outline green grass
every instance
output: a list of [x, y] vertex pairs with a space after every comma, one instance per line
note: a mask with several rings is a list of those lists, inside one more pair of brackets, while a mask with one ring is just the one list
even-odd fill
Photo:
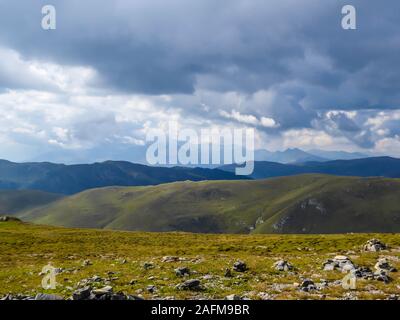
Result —
[[147, 187], [115, 187], [89, 190], [51, 203], [45, 206], [17, 213], [22, 219], [38, 223], [70, 227], [99, 228], [119, 230], [150, 231], [177, 231], [211, 233], [332, 233], [359, 232], [400, 232], [400, 179], [343, 177], [311, 174], [296, 176], [253, 181], [225, 181], [179, 182]]
[[[302, 277], [310, 278], [317, 282], [322, 278], [331, 281], [343, 279], [344, 274], [337, 271], [322, 271], [322, 265], [325, 260], [339, 254], [348, 254], [355, 263], [372, 268], [380, 255], [390, 257], [392, 265], [400, 269], [400, 234], [291, 235], [230, 235], [171, 233], [147, 233], [86, 229], [70, 229], [16, 222], [1, 222], [0, 227], [0, 295], [11, 293], [32, 294], [45, 291], [41, 288], [41, 276], [38, 275], [42, 268], [49, 263], [66, 271], [57, 276], [58, 288], [53, 292], [68, 297], [82, 279], [98, 275], [104, 278], [109, 271], [113, 271], [118, 279], [110, 280], [114, 290], [132, 294], [140, 293], [146, 298], [169, 297], [188, 299], [195, 299], [200, 297], [220, 299], [230, 294], [246, 295], [256, 300], [260, 292], [270, 293], [274, 299], [323, 299], [340, 299], [348, 292], [339, 286], [331, 286], [324, 290], [313, 293], [305, 293], [298, 290], [292, 283], [301, 282]], [[361, 299], [373, 299], [384, 298], [393, 293], [397, 293], [400, 282], [398, 273], [392, 273], [393, 281], [387, 285], [377, 281], [360, 280], [354, 294]], [[196, 273], [190, 277], [200, 279], [205, 275], [213, 275], [211, 280], [201, 280], [206, 290], [199, 292], [179, 291], [174, 287], [184, 280], [175, 276], [173, 269], [179, 266], [186, 266]], [[362, 246], [369, 238], [377, 237], [390, 246], [390, 250], [379, 253], [368, 253], [360, 251]], [[233, 272], [234, 278], [224, 278], [225, 268], [230, 268], [237, 259], [245, 261], [250, 269], [244, 274]], [[276, 272], [271, 266], [278, 259], [286, 259], [297, 268], [294, 274]], [[162, 257], [167, 255], [177, 256], [187, 259], [183, 262], [161, 263]], [[156, 297], [145, 290], [150, 283], [158, 288]], [[152, 262], [156, 268], [144, 271], [144, 262]], [[82, 263], [86, 259], [90, 259], [93, 264], [83, 268]], [[127, 263], [121, 264], [121, 259], [126, 259]], [[136, 279], [135, 284], [130, 284], [131, 279]]]

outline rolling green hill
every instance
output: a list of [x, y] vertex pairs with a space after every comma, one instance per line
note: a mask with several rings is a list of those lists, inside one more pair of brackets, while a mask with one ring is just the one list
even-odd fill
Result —
[[0, 215], [12, 215], [24, 210], [26, 210], [45, 205], [62, 198], [63, 196], [61, 195], [39, 191], [33, 190], [0, 190]]
[[252, 181], [225, 181], [179, 182], [155, 186], [139, 187], [114, 187], [90, 190], [65, 198], [42, 207], [26, 211], [18, 214], [22, 219], [38, 223], [63, 226], [145, 231], [179, 231], [213, 233], [332, 233], [355, 232], [400, 232], [400, 179], [343, 177], [311, 174], [298, 176]]

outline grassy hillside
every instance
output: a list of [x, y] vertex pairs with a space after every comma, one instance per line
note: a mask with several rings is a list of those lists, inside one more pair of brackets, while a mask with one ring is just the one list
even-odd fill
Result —
[[60, 199], [64, 196], [61, 195], [39, 191], [31, 190], [0, 190], [0, 215], [12, 215], [18, 212], [26, 210], [45, 205]]
[[[357, 290], [349, 292], [341, 287], [340, 281], [345, 275], [339, 271], [323, 271], [323, 262], [339, 254], [346, 254], [356, 265], [373, 268], [379, 256], [385, 256], [394, 267], [400, 268], [399, 255], [400, 235], [355, 234], [351, 235], [216, 235], [173, 233], [145, 233], [75, 229], [68, 229], [14, 222], [0, 222], [0, 297], [8, 293], [34, 295], [39, 292], [56, 293], [68, 298], [87, 279], [97, 276], [103, 280], [93, 283], [94, 286], [104, 286], [104, 281], [113, 287], [114, 292], [121, 292], [142, 296], [147, 299], [172, 298], [192, 299], [209, 298], [221, 299], [230, 294], [235, 294], [253, 299], [340, 299], [345, 298], [374, 299], [384, 299], [393, 294], [398, 294], [399, 273], [390, 273], [391, 281], [387, 285], [380, 281], [359, 279], [357, 283]], [[40, 287], [43, 275], [39, 274], [43, 267], [50, 263], [63, 271], [57, 277], [57, 289], [45, 291]], [[377, 237], [388, 245], [389, 250], [376, 253], [361, 251], [362, 245], [369, 239]], [[325, 278], [327, 286], [309, 293], [299, 290], [298, 285], [305, 278], [312, 279], [316, 284]], [[200, 279], [203, 289], [199, 291], [180, 291], [175, 287], [187, 279]], [[232, 277], [225, 277], [225, 268], [231, 268], [238, 258], [246, 263], [249, 270], [243, 273], [232, 271]], [[296, 268], [291, 272], [278, 272], [271, 266], [279, 259], [287, 260]], [[184, 278], [176, 277], [174, 270], [178, 267], [188, 267], [191, 275]], [[163, 262], [163, 256], [176, 256], [181, 261]], [[153, 284], [157, 290], [151, 294], [146, 288]], [[152, 263], [152, 268], [144, 268], [145, 263]], [[85, 259], [91, 262], [84, 264]]]
[[145, 231], [180, 231], [214, 233], [328, 233], [355, 232], [400, 232], [400, 179], [342, 177], [322, 175], [302, 175], [298, 176], [252, 181], [225, 181], [179, 182], [148, 187], [108, 188], [90, 190], [60, 200], [43, 207], [31, 210], [18, 214], [22, 219], [39, 223], [72, 227], [85, 227]]

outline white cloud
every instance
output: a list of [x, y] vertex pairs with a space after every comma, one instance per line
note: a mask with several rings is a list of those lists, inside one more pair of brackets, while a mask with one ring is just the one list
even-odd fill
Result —
[[35, 60], [23, 59], [17, 51], [2, 47], [0, 47], [0, 87], [11, 89], [19, 89], [55, 91], [63, 91], [69, 94], [74, 94], [81, 93], [88, 89], [90, 84], [95, 85], [98, 76], [94, 68], [79, 66], [66, 66]]
[[270, 128], [274, 128], [278, 126], [279, 126], [274, 119], [266, 117], [261, 117], [260, 122], [263, 127]]
[[378, 141], [374, 149], [375, 152], [383, 154], [390, 155], [397, 157], [400, 157], [400, 136], [396, 134], [396, 136], [389, 138], [384, 138]]
[[301, 148], [315, 148], [313, 147], [323, 148], [330, 147], [335, 145], [342, 144], [344, 141], [339, 142], [325, 132], [311, 129], [300, 129], [298, 130], [294, 129], [285, 131], [282, 135], [283, 148], [295, 148], [293, 147]]
[[234, 120], [240, 123], [241, 123], [254, 126], [261, 126], [267, 128], [276, 128], [278, 125], [274, 119], [267, 117], [261, 117], [259, 120], [256, 116], [248, 114], [243, 114], [233, 109], [230, 113], [224, 110], [220, 110], [220, 115], [225, 118]]
[[233, 110], [229, 113], [223, 110], [220, 113], [220, 115], [228, 119], [232, 119], [238, 121], [238, 122], [253, 125], [258, 125], [259, 121], [255, 116], [251, 115], [242, 114], [239, 112], [235, 110]]

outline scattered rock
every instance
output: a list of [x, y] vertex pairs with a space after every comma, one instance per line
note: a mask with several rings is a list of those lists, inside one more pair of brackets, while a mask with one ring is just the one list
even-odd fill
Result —
[[391, 279], [386, 271], [382, 270], [381, 270], [374, 273], [374, 277], [376, 280], [384, 282], [386, 284], [390, 282], [391, 280]]
[[113, 288], [110, 286], [106, 286], [99, 289], [93, 289], [93, 290], [89, 287], [82, 288], [75, 291], [72, 296], [72, 300], [143, 300], [143, 298], [138, 296], [126, 295], [121, 292], [113, 293]]
[[234, 294], [232, 294], [227, 296], [226, 296], [224, 300], [242, 300], [242, 297], [238, 295]]
[[124, 300], [128, 300], [127, 296], [120, 292], [119, 293], [113, 294], [110, 296], [110, 300], [117, 300], [121, 301]]
[[90, 279], [94, 282], [101, 282], [104, 280], [99, 276], [96, 275], [94, 276]]
[[314, 282], [313, 281], [309, 279], [304, 279], [306, 280], [303, 280], [300, 286], [300, 290], [304, 291], [305, 292], [309, 292], [317, 289]]
[[274, 266], [275, 270], [282, 271], [288, 271], [293, 270], [293, 266], [285, 260], [279, 260], [273, 264], [273, 268]]
[[157, 291], [156, 286], [152, 285], [148, 285], [150, 286], [147, 286], [146, 290], [150, 293], [155, 293]]
[[260, 292], [259, 294], [258, 292], [258, 297], [262, 300], [271, 300], [274, 298], [269, 294], [264, 292]]
[[368, 280], [376, 280], [381, 281], [385, 283], [389, 283], [391, 280], [388, 273], [398, 271], [390, 265], [387, 259], [383, 258], [379, 259], [375, 266], [376, 272], [373, 272], [370, 268], [366, 267], [359, 267], [355, 269], [351, 270], [351, 271], [356, 277], [361, 278]]
[[342, 280], [337, 280], [333, 281], [332, 285], [333, 283], [333, 286], [342, 286], [343, 282], [342, 284]]
[[83, 267], [87, 266], [92, 265], [92, 262], [88, 259], [87, 259], [83, 261], [82, 265]]
[[363, 249], [366, 251], [376, 252], [379, 251], [384, 250], [387, 248], [386, 245], [377, 239], [369, 239], [365, 245], [364, 245]]
[[328, 287], [329, 286], [329, 282], [328, 281], [324, 279], [320, 279], [320, 282], [316, 284], [316, 288], [319, 290], [321, 290]]
[[34, 300], [63, 300], [63, 297], [53, 294], [38, 293], [35, 297]]
[[345, 256], [340, 255], [336, 256], [332, 259], [328, 259], [323, 265], [323, 269], [326, 271], [335, 270], [339, 270], [343, 272], [348, 272], [353, 270], [357, 268], [356, 267], [350, 259], [346, 256]]
[[234, 271], [239, 272], [244, 272], [248, 270], [247, 265], [242, 261], [238, 260], [238, 261], [234, 263], [233, 267]]
[[145, 299], [141, 296], [129, 295], [125, 296], [127, 297], [127, 300], [143, 300]]
[[161, 261], [165, 263], [175, 262], [179, 262], [181, 259], [179, 257], [175, 256], [164, 256]]
[[176, 269], [175, 268], [175, 272], [178, 277], [182, 277], [191, 275], [190, 274], [190, 272], [189, 268], [185, 267], [180, 267]]
[[382, 270], [390, 272], [397, 272], [397, 269], [391, 266], [389, 262], [386, 258], [380, 258], [376, 264], [375, 263], [375, 268], [378, 272]]
[[358, 300], [358, 298], [355, 292], [351, 291], [353, 292], [346, 292], [343, 297], [342, 300]]
[[91, 292], [91, 288], [90, 287], [87, 287], [76, 290], [73, 294], [72, 297], [73, 300], [84, 300], [88, 298], [90, 296]]
[[178, 285], [177, 288], [177, 289], [182, 290], [191, 290], [195, 291], [197, 290], [201, 290], [202, 288], [198, 279], [191, 279], [189, 280], [188, 280], [183, 283]]
[[100, 295], [111, 294], [113, 291], [113, 287], [109, 286], [105, 286], [105, 287], [97, 289], [92, 290], [92, 293], [95, 295]]
[[145, 262], [143, 265], [143, 268], [146, 270], [152, 269], [154, 268], [154, 264], [149, 262]]
[[362, 278], [367, 280], [371, 280], [374, 279], [374, 274], [370, 268], [366, 267], [360, 267], [350, 271], [358, 278]]

